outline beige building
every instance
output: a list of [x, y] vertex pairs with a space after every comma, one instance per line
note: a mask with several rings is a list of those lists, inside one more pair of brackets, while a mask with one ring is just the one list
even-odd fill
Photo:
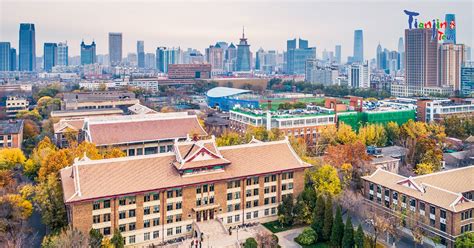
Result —
[[[364, 183], [363, 192], [368, 204], [379, 214], [386, 214], [405, 213], [406, 218], [418, 218], [421, 222], [421, 226], [428, 238], [434, 236], [440, 238], [441, 243], [449, 247], [454, 247], [454, 242], [456, 238], [467, 232], [472, 232], [474, 223], [473, 213], [474, 209], [473, 195], [474, 193], [474, 166], [462, 167], [464, 168], [455, 169], [414, 177], [406, 177], [380, 169], [379, 169], [371, 175], [363, 177]], [[412, 228], [411, 224], [406, 224], [405, 228]], [[409, 221], [405, 220], [405, 223], [413, 223]]]
[[123, 109], [133, 105], [139, 103], [139, 99], [135, 99], [135, 94], [131, 92], [111, 91], [95, 91], [97, 92], [92, 92], [64, 93], [63, 95], [61, 107], [62, 110], [89, 109], [105, 109], [118, 108]]
[[453, 44], [449, 43], [440, 45], [439, 50], [439, 79], [440, 85], [445, 86], [451, 86], [455, 91], [459, 91], [461, 87], [460, 83], [461, 81], [461, 69], [462, 65], [465, 61], [464, 55], [465, 53], [465, 48], [463, 44]]
[[118, 229], [125, 239], [126, 245], [135, 246], [156, 245], [173, 238], [187, 236], [201, 236], [203, 226], [215, 225], [217, 229], [225, 230], [230, 226], [245, 223], [272, 220], [277, 219], [277, 207], [285, 195], [298, 195], [304, 188], [304, 170], [310, 166], [302, 161], [293, 150], [288, 140], [269, 142], [254, 142], [249, 144], [216, 148], [215, 139], [208, 140], [175, 142], [170, 152], [147, 156], [127, 157], [92, 161], [86, 158], [76, 160], [74, 164], [60, 171], [69, 224], [85, 233], [93, 228], [108, 236], [113, 235], [113, 230]]
[[11, 118], [15, 118], [17, 114], [19, 111], [28, 110], [29, 102], [26, 98], [14, 96], [8, 96], [6, 100], [5, 106], [5, 110], [7, 114], [7, 117]]

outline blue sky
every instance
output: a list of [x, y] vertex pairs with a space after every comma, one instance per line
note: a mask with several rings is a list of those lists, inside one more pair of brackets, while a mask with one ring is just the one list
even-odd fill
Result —
[[396, 50], [398, 41], [407, 26], [407, 16], [403, 13], [404, 9], [420, 12], [420, 19], [429, 20], [436, 18], [444, 19], [446, 13], [456, 13], [457, 41], [472, 46], [474, 41], [473, 21], [474, 6], [473, 1], [352, 1], [269, 1], [265, 0], [243, 1], [202, 1], [198, 0], [188, 1], [133, 1], [129, 0], [117, 1], [73, 1], [69, 0], [57, 1], [48, 1], [0, 0], [0, 40], [12, 42], [13, 47], [18, 47], [18, 30], [20, 22], [33, 22], [36, 26], [37, 55], [42, 56], [43, 42], [58, 42], [67, 40], [71, 55], [79, 55], [79, 45], [82, 39], [88, 43], [96, 39], [98, 54], [107, 53], [107, 32], [123, 32], [124, 57], [128, 52], [136, 52], [136, 40], [145, 40], [145, 52], [153, 52], [157, 46], [179, 46], [183, 48], [193, 47], [202, 51], [208, 46], [220, 40], [237, 43], [244, 25], [253, 52], [262, 47], [266, 50], [275, 49], [281, 51], [285, 48], [287, 39], [300, 37], [309, 40], [310, 46], [316, 46], [320, 57], [323, 49], [333, 50], [336, 44], [341, 44], [344, 59], [353, 52], [353, 33], [355, 29], [364, 29], [364, 57], [373, 58], [379, 41], [385, 49]]

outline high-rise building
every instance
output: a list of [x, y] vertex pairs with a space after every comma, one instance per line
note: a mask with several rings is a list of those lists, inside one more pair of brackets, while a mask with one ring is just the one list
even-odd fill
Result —
[[418, 94], [423, 92], [423, 87], [438, 87], [438, 39], [431, 39], [432, 33], [432, 29], [405, 29], [405, 76], [409, 91], [413, 94]]
[[350, 65], [348, 73], [348, 83], [351, 87], [356, 88], [369, 88], [370, 86], [370, 72], [369, 67], [367, 63], [363, 64], [353, 63], [355, 64]]
[[10, 71], [11, 67], [10, 63], [11, 61], [11, 47], [10, 42], [0, 42], [0, 71]]
[[256, 52], [255, 63], [255, 70], [259, 70], [258, 71], [262, 70], [263, 64], [264, 66], [265, 58], [265, 54], [266, 54], [262, 47]]
[[49, 72], [51, 72], [53, 67], [56, 65], [57, 61], [57, 44], [55, 43], [44, 43], [44, 48], [43, 61], [44, 71]]
[[57, 48], [57, 63], [55, 63], [59, 66], [67, 66], [69, 65], [68, 56], [68, 47], [67, 42], [59, 42]]
[[341, 64], [342, 60], [341, 45], [336, 45], [335, 48], [335, 59], [337, 64]]
[[211, 69], [213, 74], [218, 74], [223, 72], [224, 70], [224, 56], [225, 56], [223, 48], [221, 48], [219, 43], [215, 44], [217, 45], [210, 45], [209, 48], [206, 48], [206, 59], [209, 64], [211, 64]]
[[398, 42], [398, 46], [399, 64], [399, 69], [402, 70], [405, 68], [405, 47], [404, 42], [402, 37], [400, 37]]
[[364, 63], [364, 58], [363, 35], [363, 30], [355, 30], [354, 33], [354, 45], [353, 58], [353, 62]]
[[336, 83], [336, 80], [339, 75], [337, 68], [338, 67], [326, 66], [322, 65], [321, 61], [315, 60], [309, 60], [306, 62], [305, 75], [305, 82], [327, 85], [331, 85]]
[[35, 28], [34, 24], [30, 23], [20, 23], [19, 40], [19, 71], [34, 71], [36, 68], [36, 60], [35, 37]]
[[141, 68], [145, 68], [145, 58], [144, 45], [144, 41], [137, 41], [137, 53], [138, 67]]
[[145, 56], [145, 68], [148, 69], [156, 69], [156, 55], [153, 53], [146, 53]]
[[[445, 43], [451, 43], [456, 44], [456, 31], [455, 14], [446, 14], [445, 18], [446, 24], [445, 33], [447, 40], [446, 38]], [[450, 24], [454, 24], [453, 26]], [[454, 28], [451, 28], [452, 27]]]
[[94, 64], [97, 62], [96, 49], [96, 45], [94, 41], [90, 44], [92, 45], [86, 45], [83, 40], [81, 44], [81, 65]]
[[10, 71], [16, 71], [17, 69], [17, 53], [15, 48], [11, 48], [10, 51]]
[[465, 62], [461, 68], [461, 92], [460, 90], [461, 95], [466, 96], [474, 96], [474, 62], [470, 61], [472, 62]]
[[384, 66], [385, 57], [384, 54], [381, 44], [379, 43], [376, 50], [376, 57], [377, 65], [377, 69], [381, 70], [385, 69]]
[[231, 43], [228, 47], [225, 56], [225, 69], [227, 72], [231, 72], [236, 70], [236, 63], [237, 53], [237, 49], [233, 43]]
[[119, 66], [122, 60], [122, 33], [111, 33], [113, 32], [109, 33], [109, 54], [110, 66]]
[[251, 69], [251, 59], [250, 46], [247, 41], [247, 38], [245, 38], [245, 34], [243, 29], [242, 38], [241, 37], [240, 40], [239, 44], [237, 46], [236, 68], [236, 71], [250, 71]]
[[156, 64], [157, 68], [160, 72], [167, 73], [168, 71], [168, 65], [171, 64], [179, 64], [180, 62], [181, 51], [180, 48], [174, 48], [158, 47], [156, 50]]
[[463, 44], [446, 43], [439, 46], [439, 70], [438, 68], [439, 76], [439, 84], [442, 86], [451, 86], [456, 91], [461, 90], [461, 68], [465, 61], [465, 53]]
[[299, 39], [299, 45], [296, 49], [296, 39], [292, 40], [288, 40], [287, 42], [286, 69], [287, 73], [292, 75], [297, 74], [305, 74], [305, 69], [306, 61], [313, 59], [316, 59], [316, 47], [308, 47], [308, 40]]
[[471, 54], [472, 56], [471, 51], [471, 47], [466, 45], [465, 46], [465, 60], [468, 61], [472, 61], [471, 58]]

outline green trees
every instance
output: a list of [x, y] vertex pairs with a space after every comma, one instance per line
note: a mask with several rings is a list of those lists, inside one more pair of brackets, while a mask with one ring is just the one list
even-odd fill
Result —
[[50, 173], [45, 180], [41, 182], [36, 186], [35, 193], [36, 193], [33, 199], [36, 202], [38, 210], [42, 213], [42, 221], [54, 232], [60, 231], [64, 227], [67, 225], [66, 210], [64, 206], [62, 189], [58, 179], [56, 175]]
[[298, 236], [297, 236], [295, 240], [300, 244], [305, 245], [309, 245], [313, 244], [317, 241], [318, 237], [316, 231], [311, 228], [305, 228], [302, 233]]
[[342, 217], [341, 209], [340, 205], [336, 211], [336, 213], [332, 227], [332, 230], [330, 239], [330, 243], [332, 247], [341, 247], [344, 233], [344, 225]]
[[446, 135], [450, 137], [456, 137], [454, 138], [464, 139], [470, 136], [470, 135], [474, 135], [474, 117], [468, 117], [462, 118], [455, 116], [452, 116], [445, 118], [442, 123], [445, 128]]
[[333, 223], [334, 222], [333, 213], [333, 208], [332, 199], [333, 198], [329, 197], [326, 199], [325, 206], [324, 220], [322, 236], [324, 240], [329, 240], [331, 236]]
[[278, 207], [278, 215], [280, 223], [283, 227], [283, 225], [288, 226], [293, 224], [294, 220], [294, 204], [292, 195], [288, 195], [288, 196], [283, 197], [283, 200]]
[[258, 248], [258, 245], [257, 241], [253, 238], [247, 238], [244, 244], [244, 248]]
[[474, 247], [474, 233], [470, 232], [471, 233], [465, 233], [461, 236], [455, 239], [455, 247], [458, 248], [465, 248]]
[[321, 196], [317, 199], [316, 204], [316, 206], [313, 212], [313, 219], [311, 227], [315, 230], [318, 236], [318, 238], [323, 238], [323, 231], [325, 212], [325, 201], [323, 196]]
[[114, 247], [115, 248], [123, 248], [125, 244], [124, 243], [124, 239], [119, 230], [115, 228], [113, 236], [110, 241], [110, 242]]
[[346, 220], [342, 242], [342, 247], [345, 248], [350, 248], [354, 247], [355, 243], [354, 238], [354, 231], [351, 218], [350, 215], [348, 215]]
[[357, 229], [357, 230], [354, 235], [354, 243], [356, 248], [362, 248], [364, 247], [364, 243], [365, 237], [361, 224], [360, 223]]
[[91, 229], [89, 232], [89, 244], [91, 248], [101, 248], [101, 247], [103, 236], [97, 229]]

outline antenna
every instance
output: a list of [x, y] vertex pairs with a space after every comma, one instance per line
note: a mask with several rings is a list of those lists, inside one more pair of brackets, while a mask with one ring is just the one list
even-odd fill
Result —
[[242, 39], [245, 39], [245, 30], [243, 25], [242, 34]]

